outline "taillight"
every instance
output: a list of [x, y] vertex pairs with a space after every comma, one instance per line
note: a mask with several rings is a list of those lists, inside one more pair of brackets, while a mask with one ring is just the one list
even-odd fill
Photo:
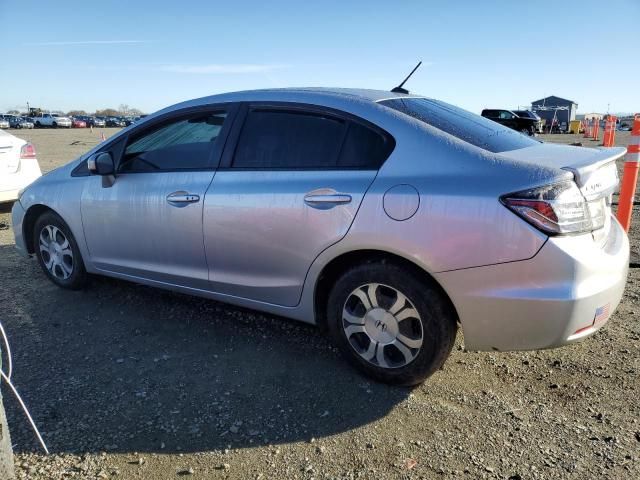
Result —
[[596, 201], [588, 204], [577, 186], [572, 180], [560, 183], [539, 187], [510, 194], [501, 197], [502, 203], [529, 223], [546, 233], [550, 235], [556, 235], [587, 232], [601, 228], [605, 223], [607, 212], [606, 205], [595, 205]]
[[28, 144], [23, 145], [21, 149], [20, 156], [21, 159], [35, 159], [36, 157], [36, 152], [35, 147], [30, 143], [26, 143]]

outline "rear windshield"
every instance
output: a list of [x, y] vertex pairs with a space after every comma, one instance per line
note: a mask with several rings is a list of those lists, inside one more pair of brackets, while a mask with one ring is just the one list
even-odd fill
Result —
[[438, 129], [443, 131], [477, 147], [496, 153], [524, 148], [540, 143], [520, 133], [503, 126], [493, 121], [441, 101], [419, 98], [399, 98], [378, 102], [381, 104], [408, 115]]

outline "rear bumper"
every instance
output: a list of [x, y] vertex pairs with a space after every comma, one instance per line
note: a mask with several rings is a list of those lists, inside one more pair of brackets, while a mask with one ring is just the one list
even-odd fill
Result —
[[6, 190], [1, 190], [0, 193], [0, 203], [12, 202], [16, 200], [17, 200], [19, 191], [20, 190], [19, 188], [13, 189], [14, 188]]
[[26, 187], [41, 176], [41, 171], [38, 163], [36, 159], [21, 159], [18, 171], [5, 175], [0, 184], [0, 203], [7, 202], [12, 202], [18, 199], [18, 194], [20, 190]]
[[613, 220], [606, 245], [600, 248], [590, 235], [550, 238], [535, 257], [529, 260], [436, 274], [436, 278], [449, 294], [458, 312], [463, 328], [466, 348], [470, 350], [524, 350], [550, 348], [578, 341], [593, 334], [606, 323], [621, 300], [627, 277], [629, 257], [629, 244], [627, 236], [617, 221]]

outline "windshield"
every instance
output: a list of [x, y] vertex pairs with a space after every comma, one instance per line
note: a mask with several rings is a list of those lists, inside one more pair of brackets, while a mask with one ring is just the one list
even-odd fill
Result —
[[399, 111], [458, 138], [477, 147], [496, 153], [524, 148], [538, 144], [538, 142], [493, 121], [465, 110], [437, 100], [418, 98], [396, 98], [398, 99], [385, 100], [378, 103]]

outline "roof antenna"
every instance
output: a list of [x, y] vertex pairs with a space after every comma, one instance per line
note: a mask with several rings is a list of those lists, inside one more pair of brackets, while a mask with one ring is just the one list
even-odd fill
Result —
[[403, 88], [403, 86], [421, 65], [423, 61], [419, 61], [418, 63], [405, 79], [403, 80], [401, 84], [391, 90], [391, 92], [396, 93], [410, 94], [408, 90]]

